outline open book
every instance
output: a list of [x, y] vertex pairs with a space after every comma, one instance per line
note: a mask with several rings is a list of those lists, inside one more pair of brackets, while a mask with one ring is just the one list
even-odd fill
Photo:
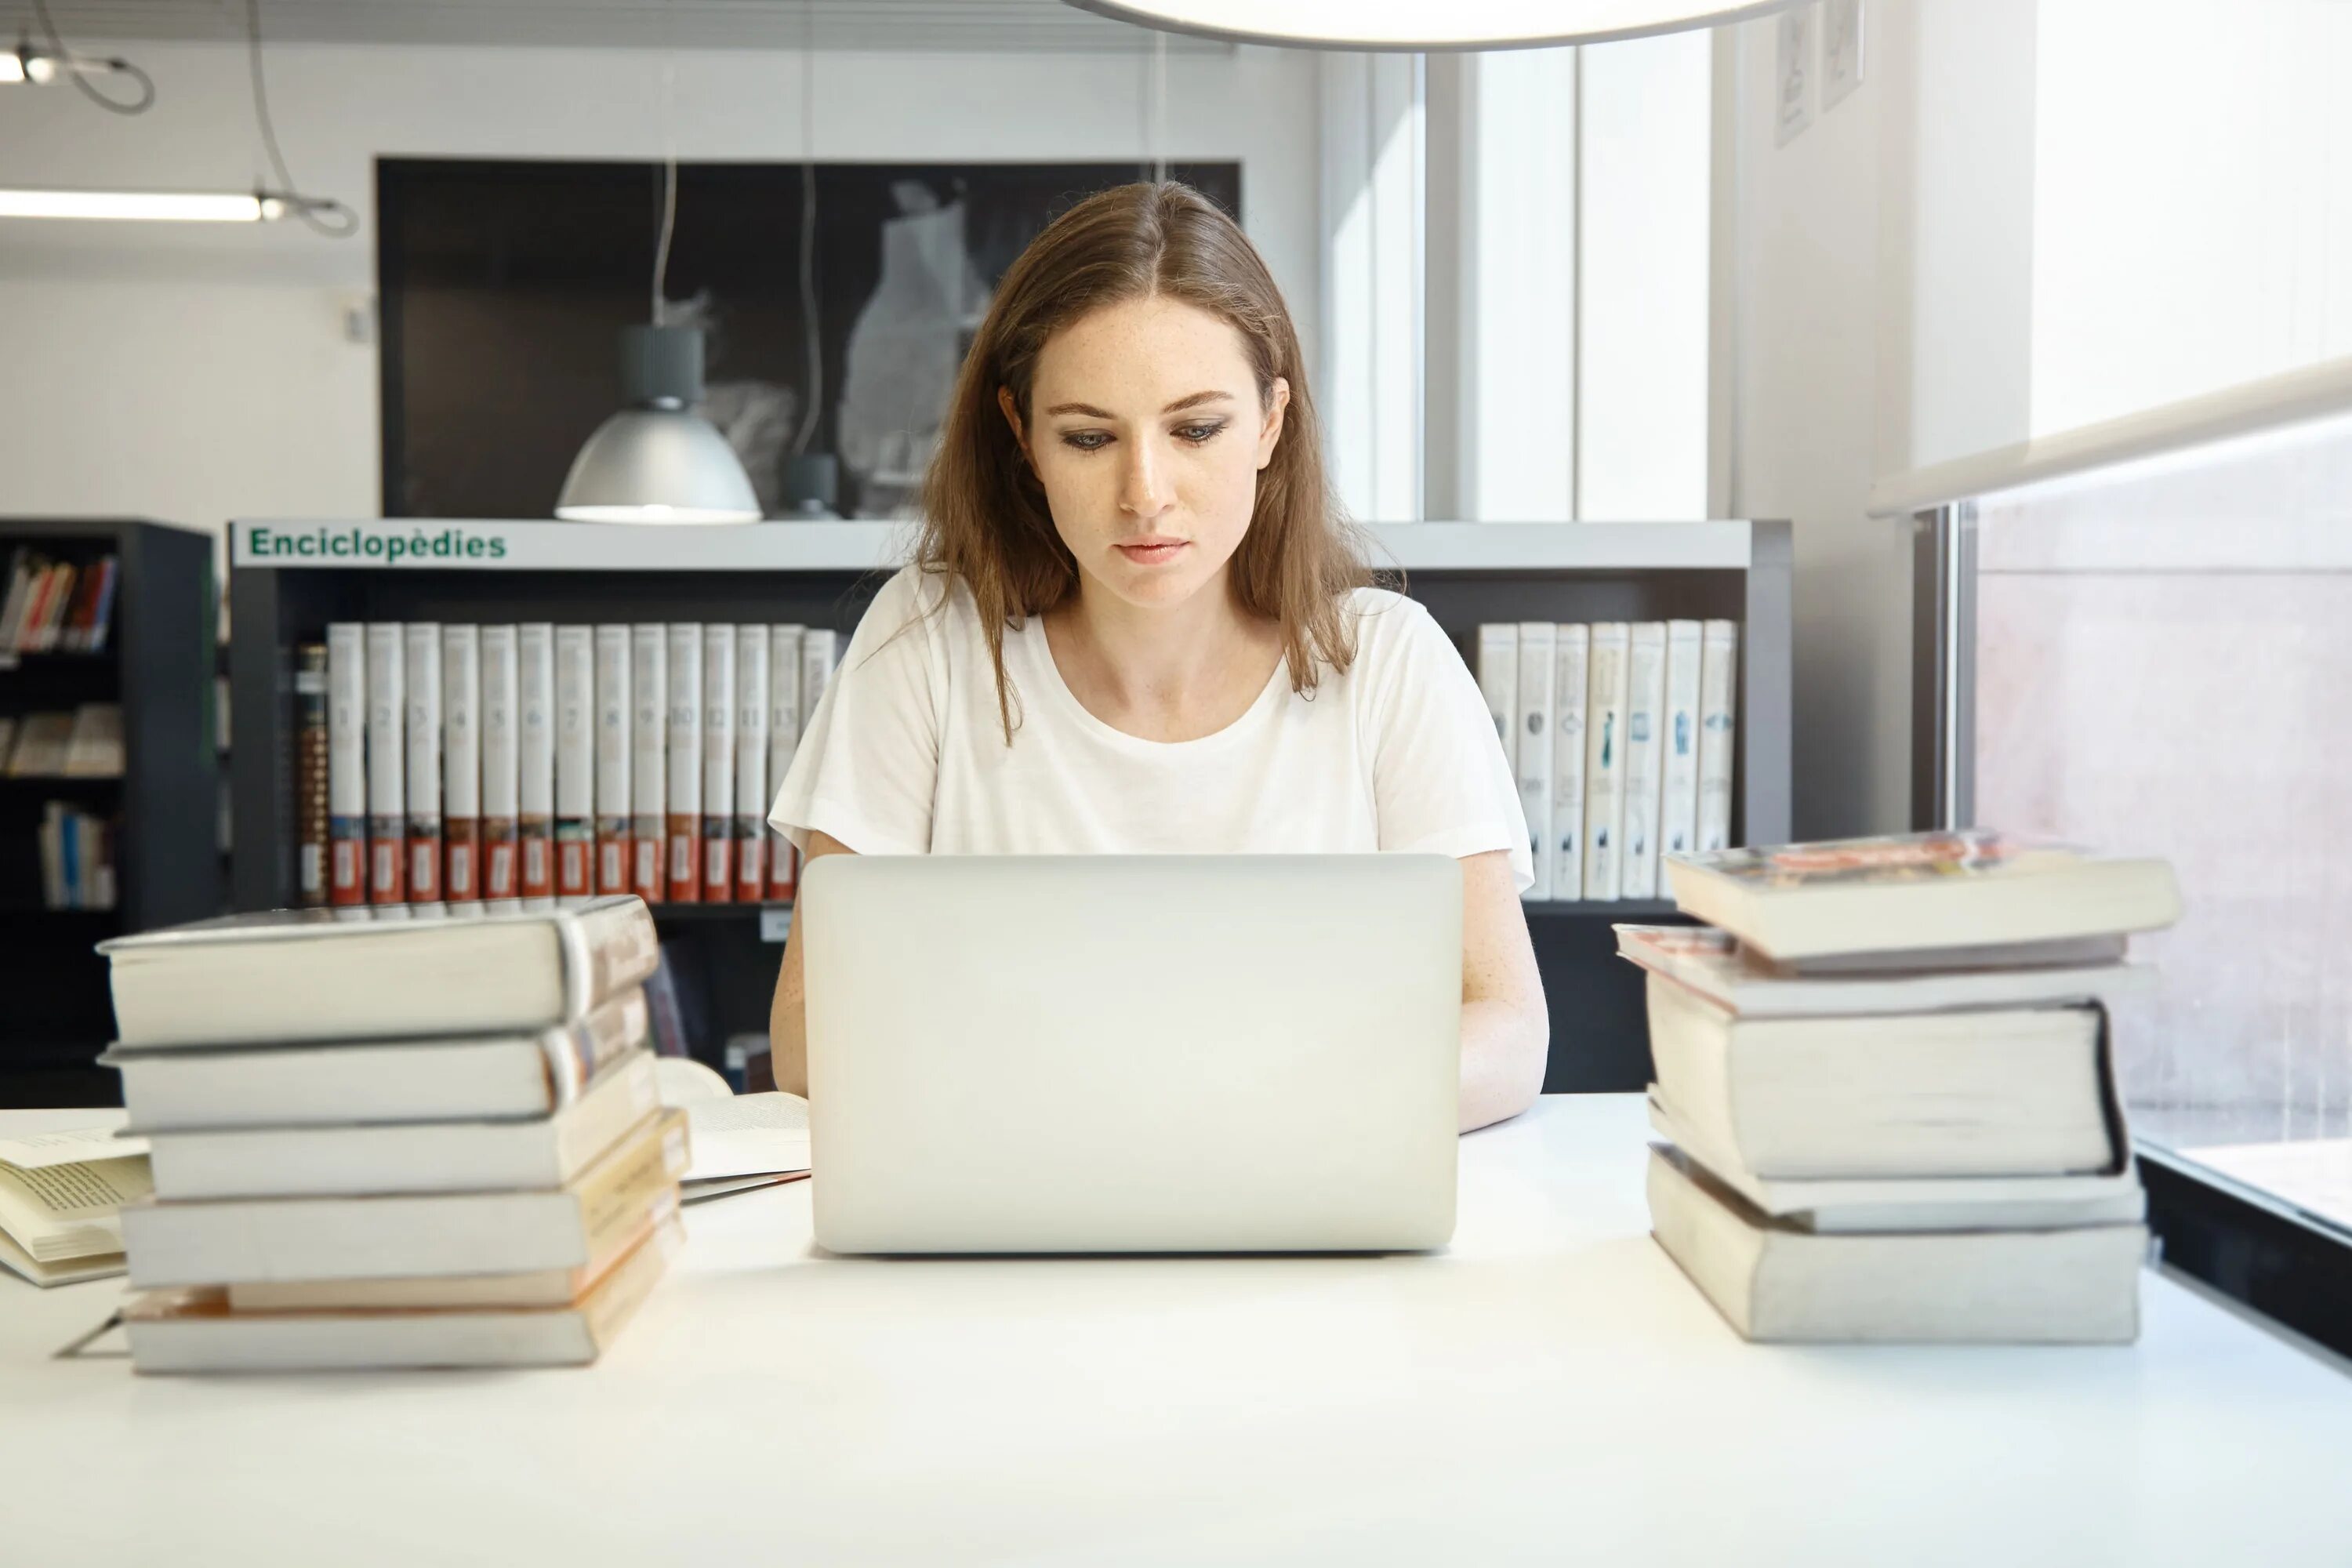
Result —
[[684, 1103], [690, 1128], [691, 1163], [681, 1182], [682, 1200], [688, 1203], [751, 1186], [770, 1184], [806, 1176], [811, 1167], [807, 1100], [798, 1095], [774, 1091], [696, 1099]]
[[[44, 1287], [121, 1274], [125, 1268], [120, 1212], [123, 1203], [147, 1195], [152, 1190], [143, 1142], [115, 1137], [112, 1124], [0, 1138], [0, 1266]], [[121, 1111], [94, 1113], [121, 1121]]]

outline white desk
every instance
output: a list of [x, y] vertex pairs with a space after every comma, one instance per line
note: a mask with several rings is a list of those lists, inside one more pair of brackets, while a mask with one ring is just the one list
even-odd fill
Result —
[[1460, 1233], [1449, 1254], [1423, 1258], [883, 1261], [811, 1258], [805, 1184], [731, 1197], [688, 1211], [692, 1238], [678, 1270], [593, 1370], [221, 1380], [134, 1378], [124, 1363], [42, 1359], [111, 1306], [120, 1280], [40, 1292], [0, 1279], [0, 1560], [27, 1564], [521, 1563], [865, 1564], [1406, 1563], [2202, 1564], [2352, 1564], [2352, 1379], [2173, 1283], [2145, 1278], [2146, 1333], [2134, 1349], [1780, 1349], [1743, 1346], [1645, 1237], [1638, 1100], [1549, 1098], [1526, 1118], [1464, 1141]]

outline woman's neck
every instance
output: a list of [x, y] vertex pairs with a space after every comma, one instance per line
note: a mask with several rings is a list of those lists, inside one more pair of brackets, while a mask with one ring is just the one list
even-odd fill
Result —
[[1138, 738], [1167, 742], [1197, 739], [1222, 730], [1248, 711], [1283, 658], [1278, 625], [1249, 615], [1234, 603], [1223, 575], [1182, 603], [1167, 606], [1140, 607], [1082, 583], [1077, 596], [1044, 617], [1048, 648], [1070, 692], [1097, 719]]

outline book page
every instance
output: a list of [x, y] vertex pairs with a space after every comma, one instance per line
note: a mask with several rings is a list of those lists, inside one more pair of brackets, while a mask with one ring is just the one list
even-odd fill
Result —
[[134, 1157], [149, 1152], [145, 1138], [117, 1136], [117, 1129], [122, 1125], [122, 1112], [117, 1111], [110, 1124], [0, 1137], [0, 1163], [27, 1170], [63, 1164]]
[[692, 1101], [685, 1107], [690, 1133], [690, 1164], [683, 1179], [691, 1182], [717, 1177], [806, 1170], [810, 1168], [807, 1101], [803, 1097], [778, 1091]]
[[24, 1170], [0, 1165], [0, 1227], [39, 1261], [87, 1253], [121, 1250], [120, 1211], [122, 1205], [152, 1194], [148, 1159], [142, 1157], [73, 1163]]

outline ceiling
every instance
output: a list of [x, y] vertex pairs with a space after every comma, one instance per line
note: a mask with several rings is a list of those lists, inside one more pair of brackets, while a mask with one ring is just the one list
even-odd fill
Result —
[[[1059, 0], [258, 0], [264, 42], [547, 47], [799, 47], [812, 39], [820, 49], [1086, 51], [1141, 49], [1155, 37], [1166, 37], [1171, 53], [1227, 53], [1232, 46], [1183, 36], [1159, 35], [1075, 9]], [[68, 46], [86, 47], [96, 41], [242, 42], [246, 0], [49, 0], [48, 9]], [[28, 0], [0, 0], [0, 33], [38, 32]]]

